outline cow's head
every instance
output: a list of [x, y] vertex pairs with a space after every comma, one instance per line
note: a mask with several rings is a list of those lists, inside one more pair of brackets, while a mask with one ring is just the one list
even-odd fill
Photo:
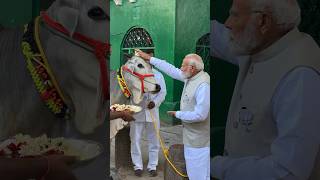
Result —
[[[55, 71], [54, 73], [63, 92], [68, 99], [67, 104], [73, 107], [73, 117], [76, 128], [81, 132], [85, 134], [92, 133], [96, 127], [102, 124], [105, 118], [108, 103], [101, 101], [101, 91], [100, 70], [99, 61], [94, 53], [94, 49], [84, 43], [77, 41], [70, 37], [66, 36], [62, 36], [58, 33], [52, 33], [48, 38], [44, 47], [51, 65]], [[70, 36], [75, 32], [82, 34], [92, 39], [105, 43], [109, 41], [109, 0], [56, 0], [47, 11], [47, 14], [54, 20], [58, 22], [66, 28], [70, 32]]]
[[150, 64], [146, 63], [142, 58], [136, 56], [132, 56], [134, 57], [129, 58], [126, 63], [122, 67], [126, 81], [127, 82], [133, 97], [133, 103], [138, 104], [142, 101], [143, 97], [143, 93], [147, 92], [156, 93], [160, 91], [160, 85], [157, 84]]
[[109, 8], [109, 2], [106, 0], [56, 0], [47, 11], [50, 17], [57, 21], [61, 24], [69, 31], [71, 36], [75, 32], [83, 34], [91, 38], [105, 42], [109, 42], [109, 26], [106, 24], [109, 20], [109, 14], [108, 16]]

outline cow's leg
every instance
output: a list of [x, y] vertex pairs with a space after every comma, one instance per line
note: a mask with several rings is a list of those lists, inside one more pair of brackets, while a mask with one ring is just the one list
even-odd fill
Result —
[[130, 128], [128, 127], [126, 127], [124, 128], [118, 132], [115, 138], [115, 160], [116, 168], [118, 169], [121, 167], [125, 167], [125, 168], [133, 166], [132, 165], [132, 163], [130, 155], [130, 143], [131, 143], [129, 134], [130, 130]]

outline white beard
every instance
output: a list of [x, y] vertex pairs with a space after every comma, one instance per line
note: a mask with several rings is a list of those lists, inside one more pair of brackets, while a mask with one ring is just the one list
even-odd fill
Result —
[[258, 41], [256, 37], [254, 35], [256, 31], [254, 24], [251, 22], [247, 23], [249, 24], [245, 29], [241, 35], [237, 38], [232, 37], [232, 35], [230, 35], [229, 46], [231, 51], [237, 55], [247, 55], [258, 45]]
[[191, 73], [189, 72], [182, 72], [182, 75], [183, 79], [187, 79], [191, 77]]

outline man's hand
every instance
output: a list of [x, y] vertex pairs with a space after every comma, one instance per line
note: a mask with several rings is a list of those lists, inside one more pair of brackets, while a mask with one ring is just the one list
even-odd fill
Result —
[[120, 113], [122, 113], [122, 117], [121, 118], [125, 121], [129, 121], [127, 122], [134, 121], [135, 120], [133, 116], [133, 112], [128, 110], [123, 111]]
[[150, 61], [150, 60], [152, 56], [151, 56], [148, 54], [144, 52], [139, 49], [135, 49], [135, 56], [138, 56], [142, 58], [146, 61]]
[[176, 117], [176, 111], [167, 111], [167, 114], [173, 117]]
[[45, 157], [49, 160], [49, 162], [53, 161], [51, 162], [62, 162], [67, 165], [72, 165], [76, 162], [77, 158], [76, 156], [59, 155], [58, 155], [49, 155]]
[[63, 180], [76, 180], [76, 178], [72, 172], [70, 166], [71, 165], [76, 161], [76, 157], [72, 156], [58, 155], [50, 155], [46, 157], [48, 162], [48, 166], [49, 170], [47, 175], [45, 177], [46, 180], [58, 180], [56, 179]]
[[155, 107], [155, 103], [152, 101], [148, 103], [147, 108], [149, 109], [153, 109]]
[[113, 119], [121, 118], [125, 121], [129, 121], [127, 122], [135, 120], [133, 116], [132, 116], [134, 112], [127, 110], [123, 111], [110, 111], [110, 120], [115, 120]]

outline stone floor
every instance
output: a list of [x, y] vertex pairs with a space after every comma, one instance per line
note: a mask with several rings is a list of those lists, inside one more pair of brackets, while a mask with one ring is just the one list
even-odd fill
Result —
[[[111, 160], [110, 164], [111, 168], [111, 173], [114, 179], [115, 180], [138, 180], [136, 179], [145, 180], [162, 180], [164, 179], [163, 170], [164, 162], [165, 160], [163, 155], [162, 150], [160, 150], [159, 155], [158, 176], [156, 177], [149, 177], [148, 172], [145, 170], [143, 173], [142, 177], [136, 177], [134, 174], [132, 167], [121, 168], [121, 169], [116, 170], [115, 167], [115, 160], [114, 151], [115, 147], [114, 138], [111, 142]], [[181, 125], [173, 126], [169, 126], [163, 123], [161, 125], [160, 132], [164, 142], [167, 147], [169, 147], [173, 144], [182, 144], [182, 127]], [[141, 142], [142, 148], [143, 159], [145, 166], [147, 163], [148, 154], [147, 151], [147, 142], [146, 137], [145, 135]]]

